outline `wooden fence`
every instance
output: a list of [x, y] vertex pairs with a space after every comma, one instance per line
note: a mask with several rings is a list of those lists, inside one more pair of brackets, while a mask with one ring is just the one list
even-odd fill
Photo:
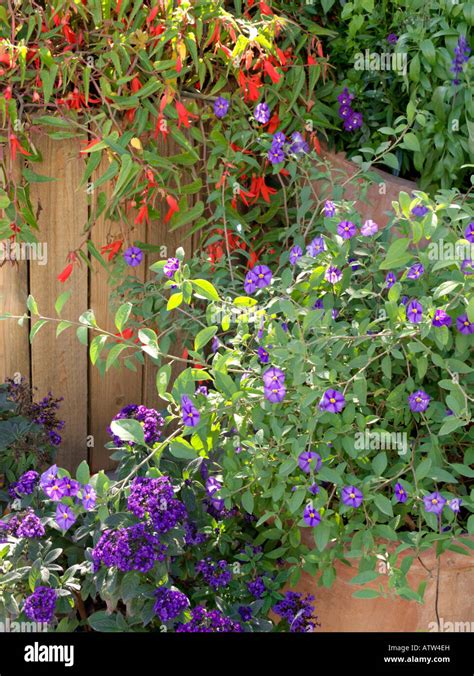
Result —
[[[155, 368], [149, 361], [135, 373], [127, 369], [112, 369], [102, 377], [97, 369], [90, 364], [86, 346], [80, 344], [72, 328], [55, 338], [56, 324], [47, 324], [39, 332], [30, 346], [29, 340], [30, 322], [20, 326], [13, 320], [0, 321], [0, 375], [3, 379], [18, 374], [25, 376], [37, 390], [38, 397], [50, 392], [63, 398], [59, 416], [66, 421], [58, 462], [70, 470], [86, 458], [95, 470], [112, 466], [104, 443], [109, 440], [106, 429], [114, 415], [127, 403], [142, 403], [151, 407], [160, 407], [155, 387]], [[59, 179], [54, 182], [30, 184], [31, 197], [40, 227], [38, 240], [47, 244], [47, 263], [43, 265], [33, 260], [5, 261], [0, 268], [0, 312], [22, 315], [26, 310], [27, 294], [33, 295], [43, 316], [55, 317], [54, 304], [56, 297], [67, 288], [72, 289], [72, 294], [63, 311], [64, 319], [76, 320], [88, 307], [93, 309], [100, 327], [115, 331], [113, 317], [108, 310], [109, 288], [106, 271], [96, 261], [92, 272], [84, 264], [80, 270], [77, 266], [65, 285], [56, 278], [65, 266], [68, 252], [77, 248], [84, 238], [83, 229], [88, 217], [88, 196], [84, 187], [79, 187], [85, 163], [79, 154], [80, 146], [77, 140], [59, 142], [43, 136], [36, 139], [36, 144], [44, 159], [35, 172]], [[170, 232], [162, 217], [147, 224], [135, 226], [131, 239], [167, 247], [168, 255], [173, 255], [178, 246], [182, 246], [188, 255], [193, 254], [193, 239], [182, 229]], [[120, 225], [101, 217], [95, 224], [91, 232], [92, 241], [99, 247], [106, 243], [108, 235], [120, 236]], [[148, 268], [158, 257], [148, 254], [145, 261], [133, 271], [141, 280], [152, 275]], [[169, 139], [164, 150], [169, 156], [179, 151]], [[96, 170], [97, 177], [104, 173], [106, 162]], [[180, 345], [174, 345], [175, 354], [180, 354]]]

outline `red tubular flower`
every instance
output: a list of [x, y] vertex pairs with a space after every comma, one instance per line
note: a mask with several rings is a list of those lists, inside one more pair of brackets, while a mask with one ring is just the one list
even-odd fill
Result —
[[150, 224], [149, 223], [148, 204], [145, 202], [140, 208], [136, 217], [134, 221], [135, 224], [142, 224], [145, 220], [146, 224]]
[[12, 159], [14, 161], [16, 160], [17, 152], [25, 156], [31, 156], [31, 153], [26, 150], [20, 143], [18, 139], [14, 133], [10, 133], [9, 138], [9, 142]]
[[269, 134], [274, 134], [277, 130], [280, 125], [280, 121], [279, 117], [277, 113], [274, 113], [270, 119], [268, 123], [268, 125], [267, 130]]
[[[121, 332], [113, 334], [119, 338], [116, 342], [117, 343], [121, 343], [125, 340], [129, 340], [132, 339], [134, 332], [132, 328], [126, 328]], [[135, 343], [139, 342], [138, 338], [135, 338]]]
[[264, 61], [264, 69], [267, 74], [270, 78], [272, 82], [272, 83], [276, 84], [280, 81], [281, 77], [281, 76], [270, 62], [268, 59]]
[[169, 209], [164, 219], [164, 222], [167, 223], [171, 219], [174, 214], [180, 211], [177, 200], [172, 196], [171, 195], [167, 195], [166, 197], [166, 201], [169, 207]]
[[157, 14], [159, 10], [159, 6], [157, 5], [155, 5], [151, 10], [146, 20], [146, 23], [149, 24], [153, 21]]
[[274, 14], [270, 7], [263, 1], [265, 0], [260, 0], [259, 5], [260, 13], [264, 15], [271, 16]]
[[81, 154], [85, 154], [91, 151], [92, 148], [96, 145], [101, 142], [102, 138], [97, 138], [99, 139], [95, 139], [88, 144], [81, 150], [78, 152]]
[[251, 101], [256, 101], [260, 98], [259, 90], [262, 86], [261, 75], [260, 73], [253, 75], [246, 76], [244, 72], [240, 69], [238, 76], [238, 80], [239, 84], [242, 88], [244, 93], [244, 99], [246, 102]]
[[72, 272], [74, 267], [73, 263], [69, 263], [59, 275], [58, 275], [57, 279], [62, 283], [64, 283], [70, 276]]
[[119, 252], [123, 244], [123, 240], [119, 239], [107, 245], [101, 246], [101, 254], [108, 253], [108, 261], [112, 260]]
[[251, 250], [249, 259], [247, 265], [248, 269], [252, 269], [258, 262], [259, 261], [257, 253], [253, 250]]
[[270, 203], [270, 195], [276, 194], [277, 190], [266, 185], [264, 176], [256, 177], [254, 174], [253, 176], [250, 190], [255, 196], [254, 202], [261, 196], [267, 203]]
[[185, 128], [190, 128], [190, 123], [189, 118], [196, 118], [197, 120], [198, 116], [193, 114], [186, 110], [185, 106], [180, 102], [176, 100], [175, 107], [176, 105], [176, 110], [178, 114], [178, 128], [180, 128], [182, 124]]

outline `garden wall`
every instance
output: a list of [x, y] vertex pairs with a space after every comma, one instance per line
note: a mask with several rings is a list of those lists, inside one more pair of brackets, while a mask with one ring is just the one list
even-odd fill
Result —
[[[150, 360], [135, 373], [126, 369], [111, 369], [103, 378], [88, 360], [87, 347], [80, 344], [72, 328], [55, 338], [56, 324], [47, 324], [41, 329], [30, 346], [29, 339], [30, 324], [26, 321], [22, 327], [9, 320], [0, 322], [0, 376], [2, 380], [15, 374], [24, 375], [37, 389], [37, 396], [43, 396], [50, 390], [57, 396], [64, 396], [60, 414], [66, 422], [58, 463], [72, 469], [84, 459], [88, 459], [94, 470], [111, 467], [108, 450], [103, 447], [108, 439], [106, 429], [112, 417], [127, 403], [143, 403], [150, 406], [158, 406], [154, 368]], [[80, 184], [85, 163], [79, 154], [80, 146], [77, 140], [53, 141], [46, 136], [37, 136], [35, 142], [43, 157], [43, 163], [35, 166], [36, 173], [59, 178], [53, 182], [30, 184], [33, 208], [39, 215], [38, 241], [47, 244], [47, 262], [42, 266], [38, 260], [4, 261], [0, 268], [0, 313], [24, 314], [28, 293], [33, 295], [43, 316], [55, 317], [54, 300], [66, 289], [72, 289], [72, 294], [62, 313], [64, 319], [75, 321], [88, 307], [93, 308], [100, 327], [116, 332], [112, 316], [108, 311], [109, 289], [106, 270], [95, 261], [92, 272], [84, 263], [79, 270], [78, 266], [64, 285], [56, 279], [66, 264], [66, 257], [70, 250], [77, 249], [87, 236], [83, 232], [88, 216], [88, 200], [93, 199]], [[132, 237], [136, 240], [167, 247], [168, 255], [173, 255], [178, 246], [183, 246], [189, 256], [193, 251], [193, 238], [182, 228], [174, 232], [160, 219], [135, 227]], [[120, 224], [109, 221], [102, 217], [95, 224], [91, 232], [91, 238], [98, 248], [107, 243], [107, 236], [120, 236]], [[132, 272], [142, 279], [145, 274], [152, 275], [148, 269], [159, 255], [147, 254], [145, 262]], [[169, 138], [162, 154], [173, 155], [179, 151]], [[98, 166], [97, 176], [103, 175], [105, 167]], [[175, 344], [174, 349], [177, 355], [181, 354], [180, 344]]]

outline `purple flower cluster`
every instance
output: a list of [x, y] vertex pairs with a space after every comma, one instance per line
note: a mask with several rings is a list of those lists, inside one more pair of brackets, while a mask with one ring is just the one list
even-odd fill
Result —
[[208, 558], [201, 560], [196, 566], [196, 572], [201, 573], [205, 581], [212, 589], [216, 590], [227, 586], [232, 579], [232, 573], [229, 566], [225, 560], [221, 560], [217, 562], [213, 562], [209, 556]]
[[31, 595], [26, 598], [23, 609], [27, 617], [34, 622], [50, 623], [54, 616], [56, 606], [57, 594], [54, 589], [42, 586], [38, 586]]
[[0, 526], [2, 529], [4, 535], [10, 535], [17, 538], [26, 538], [30, 539], [43, 537], [45, 533], [45, 529], [39, 517], [30, 509], [22, 516], [16, 514], [7, 522], [0, 522]]
[[459, 85], [460, 81], [459, 76], [462, 71], [463, 65], [465, 63], [469, 60], [469, 56], [471, 49], [465, 37], [465, 36], [460, 35], [457, 44], [454, 50], [454, 58], [453, 58], [450, 70], [454, 74], [453, 85]]
[[287, 621], [291, 632], [308, 632], [313, 631], [319, 624], [314, 613], [314, 596], [309, 594], [305, 595], [297, 592], [287, 591], [284, 598], [273, 607], [273, 611]]
[[283, 371], [276, 367], [272, 367], [263, 372], [264, 394], [265, 398], [272, 403], [280, 403], [284, 398], [286, 393], [285, 380], [285, 375]]
[[147, 531], [147, 524], [140, 523], [129, 527], [125, 527], [114, 530], [106, 530], [101, 537], [92, 551], [93, 569], [96, 573], [102, 564], [108, 568], [115, 567], [122, 572], [126, 572], [134, 570], [145, 573], [149, 571], [157, 561], [164, 561], [167, 547], [161, 543], [158, 536]]
[[40, 478], [38, 472], [31, 470], [21, 475], [19, 479], [11, 484], [8, 489], [8, 493], [12, 499], [19, 498], [23, 496], [30, 495], [34, 490], [38, 483]]
[[161, 587], [154, 592], [156, 600], [154, 606], [154, 612], [162, 622], [167, 622], [179, 616], [190, 604], [189, 600], [185, 594], [177, 590], [172, 590], [165, 587]]
[[207, 610], [201, 606], [197, 606], [191, 612], [191, 621], [184, 623], [179, 623], [176, 628], [176, 633], [213, 633], [236, 632], [243, 632], [241, 624], [225, 616], [219, 610]]
[[159, 533], [166, 533], [186, 518], [186, 509], [183, 503], [175, 498], [173, 488], [169, 477], [162, 476], [157, 478], [138, 477], [133, 480], [127, 504], [129, 510], [138, 518], [145, 518], [151, 522], [155, 531]]
[[185, 522], [184, 526], [185, 532], [185, 544], [188, 546], [195, 546], [203, 543], [207, 540], [208, 536], [204, 533], [199, 532], [196, 524], [192, 522]]
[[258, 576], [253, 580], [247, 583], [247, 588], [250, 594], [256, 599], [261, 599], [266, 589], [264, 581], [262, 577]]
[[354, 95], [350, 93], [346, 86], [338, 97], [338, 101], [340, 105], [338, 112], [339, 116], [344, 122], [344, 129], [347, 131], [354, 131], [358, 129], [362, 126], [363, 120], [362, 114], [360, 112], [356, 112], [352, 109], [351, 104], [354, 98]]
[[31, 416], [34, 423], [43, 427], [49, 438], [50, 443], [54, 446], [58, 446], [61, 442], [62, 438], [58, 432], [64, 428], [65, 422], [57, 418], [56, 413], [59, 408], [62, 397], [58, 399], [53, 397], [50, 391], [40, 402], [31, 404]]
[[[112, 420], [130, 419], [134, 419], [142, 423], [144, 433], [145, 441], [148, 446], [152, 446], [160, 440], [162, 435], [161, 429], [164, 425], [164, 421], [162, 417], [156, 410], [148, 408], [142, 405], [130, 404], [122, 409]], [[114, 435], [110, 427], [106, 430], [113, 439], [114, 443], [117, 447], [123, 446], [123, 442], [118, 436]], [[131, 445], [135, 442], [127, 442]]]
[[248, 271], [244, 283], [244, 288], [246, 293], [250, 294], [254, 293], [258, 289], [266, 288], [272, 281], [272, 272], [266, 265], [259, 265]]

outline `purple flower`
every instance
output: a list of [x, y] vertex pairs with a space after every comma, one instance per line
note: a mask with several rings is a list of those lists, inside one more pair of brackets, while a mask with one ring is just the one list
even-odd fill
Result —
[[452, 322], [452, 318], [442, 309], [440, 308], [436, 310], [432, 321], [432, 325], [436, 327], [447, 326], [451, 326]]
[[48, 484], [43, 485], [43, 490], [50, 499], [56, 502], [59, 502], [65, 494], [65, 488], [61, 479], [56, 478]]
[[265, 388], [269, 388], [277, 384], [283, 385], [285, 381], [285, 376], [284, 372], [280, 369], [276, 367], [272, 367], [263, 372], [263, 380]]
[[363, 500], [363, 495], [361, 491], [357, 488], [353, 486], [345, 486], [342, 490], [342, 500], [345, 505], [356, 508], [362, 504]]
[[251, 294], [255, 292], [257, 288], [257, 278], [253, 270], [249, 270], [246, 275], [244, 283], [244, 288], [247, 294]]
[[324, 307], [323, 299], [319, 298], [318, 298], [313, 305], [313, 309], [317, 310], [321, 310], [325, 308]]
[[334, 216], [336, 212], [336, 208], [334, 202], [330, 201], [331, 200], [326, 200], [324, 204], [324, 215], [327, 217], [332, 217]]
[[353, 112], [352, 108], [348, 105], [341, 105], [338, 110], [338, 114], [341, 119], [345, 120], [349, 118], [353, 113]]
[[407, 493], [401, 484], [397, 482], [394, 489], [395, 495], [397, 502], [404, 503], [407, 501]]
[[258, 357], [261, 363], [265, 364], [269, 362], [269, 354], [267, 350], [260, 346], [258, 349], [257, 354], [258, 352]]
[[390, 33], [387, 37], [387, 42], [392, 45], [396, 44], [398, 42], [398, 38], [396, 34], [392, 33]]
[[458, 40], [458, 42], [454, 50], [454, 56], [450, 70], [454, 75], [453, 84], [457, 86], [460, 82], [458, 75], [462, 72], [463, 64], [468, 62], [471, 49], [467, 42], [465, 36], [461, 35]]
[[56, 478], [58, 469], [57, 465], [53, 465], [41, 475], [40, 480], [40, 487], [44, 490], [45, 486], [51, 484]]
[[169, 278], [172, 278], [180, 266], [180, 262], [178, 258], [169, 258], [165, 264], [163, 268], [163, 274]]
[[254, 114], [255, 119], [262, 124], [267, 124], [270, 118], [270, 110], [268, 106], [265, 102], [261, 102], [263, 103], [258, 104], [255, 109]]
[[230, 104], [229, 100], [223, 97], [219, 96], [216, 100], [214, 104], [214, 113], [217, 118], [222, 119], [228, 112]]
[[134, 570], [145, 573], [152, 569], [156, 561], [161, 561], [165, 559], [167, 547], [161, 543], [157, 535], [148, 532], [149, 525], [145, 523], [139, 523], [132, 526], [120, 528], [116, 530], [106, 530], [92, 551], [93, 571], [97, 572], [102, 564], [107, 568], [115, 567], [122, 572], [126, 572]]
[[303, 254], [301, 247], [297, 245], [294, 245], [290, 251], [289, 260], [291, 264], [291, 265], [295, 265], [300, 258], [302, 257], [302, 252]]
[[267, 157], [271, 164], [277, 164], [283, 162], [285, 158], [285, 154], [283, 148], [280, 146], [272, 146], [269, 151]]
[[474, 323], [470, 322], [469, 318], [468, 318], [467, 314], [461, 314], [456, 320], [456, 327], [458, 331], [462, 334], [467, 335], [474, 333]]
[[409, 395], [408, 400], [410, 408], [412, 412], [424, 412], [428, 408], [430, 401], [431, 397], [427, 393], [420, 389]]
[[264, 395], [267, 400], [271, 403], [280, 403], [284, 398], [286, 394], [286, 387], [282, 384], [278, 383], [268, 387], [264, 387]]
[[50, 623], [53, 619], [56, 606], [57, 592], [53, 589], [42, 586], [38, 586], [33, 593], [25, 599], [23, 609], [28, 619], [37, 622], [46, 623]]
[[45, 529], [38, 516], [36, 516], [32, 510], [29, 510], [18, 525], [16, 527], [13, 533], [15, 537], [32, 539], [33, 538], [39, 538], [43, 537], [45, 533]]
[[[142, 405], [127, 404], [112, 420], [130, 419], [134, 419], [141, 423], [143, 428], [145, 441], [148, 446], [152, 446], [160, 440], [162, 436], [161, 428], [163, 427], [164, 423], [163, 417], [154, 409], [150, 409]], [[110, 427], [106, 430], [112, 438], [116, 447], [122, 447], [123, 443], [118, 436], [114, 435]], [[128, 445], [133, 446], [134, 442], [128, 441]]]
[[181, 398], [181, 406], [182, 420], [184, 425], [190, 427], [194, 427], [198, 425], [200, 421], [200, 415], [198, 410], [193, 404], [191, 400], [188, 396], [184, 395]]
[[326, 250], [324, 239], [321, 235], [312, 240], [306, 249], [308, 255], [312, 257], [317, 257], [318, 255]]
[[316, 472], [321, 468], [322, 464], [322, 460], [319, 454], [311, 451], [305, 451], [300, 454], [298, 458], [298, 464], [301, 470], [302, 470], [306, 473], [310, 473], [312, 469]]
[[11, 498], [15, 499], [23, 496], [30, 495], [34, 490], [40, 479], [38, 472], [31, 470], [21, 475], [19, 479], [8, 486], [8, 492]]
[[428, 212], [429, 210], [426, 206], [422, 205], [416, 205], [411, 211], [412, 215], [416, 217], [421, 217], [425, 216]]
[[342, 272], [337, 267], [333, 266], [329, 266], [326, 271], [325, 274], [325, 280], [333, 284], [335, 284], [339, 282], [342, 278]]
[[82, 504], [86, 511], [92, 511], [95, 507], [97, 495], [95, 489], [91, 485], [87, 484], [82, 487]]
[[209, 556], [208, 558], [201, 560], [196, 566], [196, 572], [201, 573], [206, 583], [215, 591], [228, 585], [232, 579], [232, 573], [229, 566], [225, 560], [221, 560], [217, 562], [213, 562]]
[[238, 608], [238, 612], [242, 620], [242, 621], [246, 622], [251, 620], [252, 618], [252, 610], [250, 606], [239, 606]]
[[318, 484], [314, 483], [312, 483], [308, 490], [313, 495], [314, 495], [318, 494], [320, 490]]
[[423, 498], [424, 502], [424, 506], [426, 511], [438, 515], [441, 513], [443, 508], [446, 503], [446, 499], [438, 492], [433, 492]]
[[162, 622], [167, 622], [179, 616], [184, 610], [190, 606], [190, 602], [186, 595], [177, 590], [172, 590], [165, 587], [159, 587], [155, 593], [155, 599], [156, 599], [153, 610], [160, 620]]
[[394, 273], [392, 272], [388, 272], [385, 279], [385, 283], [387, 287], [387, 288], [391, 288], [396, 282], [396, 277]]
[[57, 524], [64, 532], [68, 530], [76, 521], [76, 517], [70, 507], [62, 504], [58, 504], [55, 519]]
[[254, 266], [253, 271], [257, 279], [256, 284], [257, 288], [264, 288], [270, 284], [272, 280], [272, 272], [267, 266], [263, 265], [259, 265], [255, 267]]
[[139, 519], [148, 519], [152, 524], [155, 531], [162, 534], [168, 532], [185, 519], [186, 515], [186, 508], [180, 500], [176, 499], [171, 481], [166, 475], [157, 478], [143, 477], [138, 477], [133, 480], [126, 507]]
[[354, 98], [354, 94], [350, 93], [347, 87], [344, 87], [344, 88], [341, 94], [337, 97], [338, 101], [341, 105], [350, 105], [350, 104]]
[[206, 481], [205, 488], [206, 486], [206, 492], [211, 496], [222, 488], [222, 484], [223, 485], [221, 481], [214, 477], [209, 477]]
[[315, 527], [321, 522], [321, 517], [318, 511], [310, 504], [308, 504], [305, 509], [303, 515], [304, 520], [307, 525], [311, 527]]
[[305, 140], [299, 132], [294, 132], [291, 136], [291, 140], [292, 142], [289, 148], [290, 153], [294, 154], [298, 154], [303, 152], [306, 153], [309, 151], [309, 147]]
[[408, 303], [406, 310], [406, 316], [408, 320], [412, 323], [420, 323], [422, 320], [422, 315], [423, 309], [421, 304], [417, 300], [413, 300]]
[[200, 394], [207, 397], [208, 395], [208, 390], [207, 386], [204, 385], [200, 385], [196, 388], [195, 393], [196, 395]]
[[474, 243], [474, 221], [468, 224], [465, 230], [464, 236], [469, 242]]
[[284, 133], [280, 132], [276, 132], [273, 137], [272, 142], [272, 146], [276, 147], [277, 146], [282, 146], [284, 145], [286, 141], [286, 137]]
[[354, 131], [358, 129], [362, 126], [363, 120], [362, 113], [358, 112], [352, 112], [349, 118], [344, 121], [344, 129], [347, 131]]
[[407, 278], [412, 279], [417, 279], [423, 275], [425, 271], [423, 266], [421, 263], [417, 263], [412, 266], [409, 269], [407, 274]]
[[254, 580], [247, 583], [247, 588], [250, 594], [256, 599], [261, 599], [266, 589], [265, 584], [263, 578], [259, 576]]
[[287, 591], [282, 600], [275, 604], [273, 608], [273, 612], [282, 617], [288, 624], [291, 633], [313, 632], [318, 625], [317, 618], [314, 614], [314, 596], [309, 594], [305, 595], [299, 592]]
[[211, 349], [214, 354], [218, 351], [221, 344], [217, 336], [215, 336], [212, 338], [211, 345]]
[[459, 513], [462, 502], [462, 499], [458, 498], [453, 498], [455, 499], [451, 499], [448, 503], [449, 508], [455, 513]]
[[80, 489], [80, 485], [79, 482], [69, 477], [65, 477], [60, 480], [60, 484], [62, 491], [63, 497], [76, 497]]
[[361, 228], [361, 235], [368, 237], [373, 235], [377, 233], [379, 227], [377, 223], [370, 219], [369, 219], [364, 222], [364, 223]]
[[237, 633], [243, 632], [240, 624], [230, 618], [225, 616], [218, 610], [207, 610], [200, 606], [196, 606], [191, 612], [191, 620], [185, 623], [178, 623], [176, 630], [177, 633], [226, 633], [230, 632]]
[[355, 224], [350, 221], [344, 220], [338, 224], [337, 229], [337, 233], [344, 239], [349, 239], [356, 235], [357, 231]]
[[472, 259], [466, 259], [462, 261], [461, 266], [461, 271], [462, 271], [464, 275], [468, 276], [474, 274], [474, 263]]
[[133, 267], [137, 266], [142, 262], [143, 258], [143, 253], [141, 249], [137, 247], [133, 246], [127, 249], [123, 254], [126, 264]]
[[329, 389], [324, 393], [319, 405], [320, 409], [327, 412], [334, 413], [340, 413], [344, 408], [346, 404], [344, 395], [340, 392], [333, 389]]

